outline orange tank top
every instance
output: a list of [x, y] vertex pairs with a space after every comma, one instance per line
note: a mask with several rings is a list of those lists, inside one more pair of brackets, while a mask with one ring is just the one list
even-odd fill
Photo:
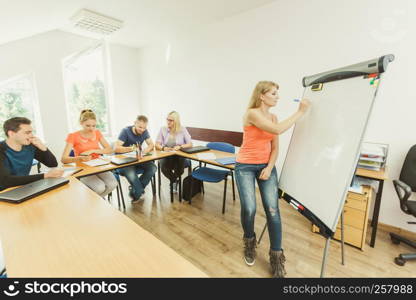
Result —
[[267, 132], [252, 125], [250, 126], [245, 126], [244, 128], [242, 145], [236, 159], [236, 161], [240, 163], [251, 164], [264, 164], [269, 162], [271, 151], [271, 143], [275, 135]]

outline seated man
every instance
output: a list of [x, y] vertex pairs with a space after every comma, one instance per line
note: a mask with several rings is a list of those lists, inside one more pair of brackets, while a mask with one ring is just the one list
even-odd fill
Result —
[[[124, 153], [134, 151], [138, 144], [139, 148], [145, 140], [147, 148], [143, 150], [142, 155], [151, 152], [154, 148], [154, 144], [146, 128], [147, 128], [148, 118], [142, 115], [139, 115], [136, 120], [133, 126], [128, 126], [122, 130], [115, 144], [115, 153]], [[124, 168], [119, 170], [120, 174], [126, 177], [131, 186], [130, 189], [129, 195], [132, 199], [132, 202], [138, 202], [143, 194], [146, 187], [155, 173], [157, 168], [153, 162], [148, 162]], [[139, 177], [137, 175], [139, 174], [143, 174]]]
[[29, 175], [34, 158], [48, 167], [57, 167], [58, 165], [56, 158], [39, 139], [33, 135], [33, 130], [29, 119], [22, 117], [16, 117], [8, 120], [3, 124], [3, 128], [6, 135], [6, 140], [0, 142], [0, 190], [15, 186], [27, 184], [44, 178], [61, 177], [64, 172], [60, 169], [53, 169], [44, 174]]

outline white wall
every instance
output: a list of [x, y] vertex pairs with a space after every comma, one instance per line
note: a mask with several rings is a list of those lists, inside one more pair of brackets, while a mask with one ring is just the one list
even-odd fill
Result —
[[[0, 46], [0, 81], [25, 73], [34, 73], [39, 101], [41, 119], [43, 126], [45, 139], [50, 149], [60, 158], [68, 131], [62, 68], [63, 59], [75, 53], [85, 49], [97, 43], [97, 40], [86, 38], [66, 32], [56, 30]], [[132, 123], [139, 110], [138, 87], [138, 72], [137, 68], [138, 56], [138, 49], [110, 44], [111, 70], [110, 76], [113, 82], [114, 105], [112, 110], [114, 122], [113, 134], [117, 135], [121, 128]]]
[[[313, 74], [391, 53], [395, 54], [396, 58], [383, 78], [366, 136], [366, 141], [390, 143], [390, 154], [388, 160], [389, 178], [397, 178], [406, 152], [415, 142], [413, 117], [416, 106], [411, 89], [410, 73], [416, 66], [414, 56], [416, 45], [414, 38], [416, 32], [415, 3], [411, 1], [366, 0], [341, 1], [321, 0], [281, 0], [210, 25], [180, 40], [171, 40], [162, 45], [154, 45], [140, 49], [140, 91], [142, 110], [151, 117], [152, 123], [151, 127], [154, 135], [161, 124], [165, 123], [166, 114], [173, 109], [180, 112], [184, 125], [189, 126], [242, 131], [241, 120], [253, 88], [258, 80], [272, 80], [279, 83], [281, 100], [274, 110], [282, 120], [294, 112], [298, 106], [291, 100], [302, 96], [301, 78]], [[414, 231], [416, 227], [405, 224], [410, 218], [400, 211], [398, 200], [390, 179], [385, 184], [379, 221]], [[280, 169], [288, 144], [290, 133], [281, 136], [281, 148], [278, 166]], [[171, 48], [170, 61], [167, 60], [166, 50], [169, 43]]]

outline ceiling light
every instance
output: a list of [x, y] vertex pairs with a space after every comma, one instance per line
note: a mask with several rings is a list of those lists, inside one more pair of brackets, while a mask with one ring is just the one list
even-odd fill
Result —
[[98, 33], [105, 35], [110, 34], [120, 29], [123, 25], [123, 21], [111, 17], [105, 16], [100, 14], [86, 9], [82, 9], [70, 19], [74, 22], [74, 26], [91, 32]]

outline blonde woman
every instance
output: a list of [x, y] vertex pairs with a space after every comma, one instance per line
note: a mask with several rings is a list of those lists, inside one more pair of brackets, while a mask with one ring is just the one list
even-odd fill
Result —
[[[160, 129], [156, 142], [156, 150], [169, 151], [179, 150], [183, 148], [192, 147], [191, 137], [189, 133], [186, 128], [181, 125], [180, 118], [179, 114], [175, 111], [173, 111], [168, 114], [167, 119], [167, 126]], [[162, 172], [170, 181], [172, 185], [183, 174], [185, 163], [185, 159], [178, 157], [168, 157], [160, 161], [161, 165]]]
[[[69, 134], [66, 139], [66, 144], [61, 160], [63, 164], [81, 161], [80, 162], [98, 158], [101, 154], [111, 154], [113, 151], [110, 145], [96, 127], [97, 122], [95, 113], [91, 110], [82, 110], [80, 117], [80, 124], [82, 128], [81, 130]], [[109, 171], [86, 177], [80, 179], [83, 183], [102, 197], [105, 197], [117, 187], [117, 182], [113, 174]], [[74, 156], [70, 156], [72, 149]]]
[[298, 111], [284, 121], [278, 122], [277, 117], [268, 110], [277, 105], [279, 84], [269, 81], [260, 81], [255, 87], [247, 110], [243, 118], [243, 124], [244, 128], [242, 145], [236, 159], [235, 173], [241, 204], [241, 221], [244, 233], [243, 239], [244, 243], [244, 258], [247, 265], [254, 265], [256, 254], [255, 250], [257, 242], [254, 230], [254, 222], [256, 211], [255, 180], [258, 184], [264, 209], [266, 214], [270, 243], [270, 249], [269, 254], [272, 277], [283, 277], [286, 273], [284, 265], [285, 259], [282, 247], [282, 233], [277, 191], [278, 177], [275, 165], [278, 155], [279, 135], [288, 129], [305, 113], [309, 106], [309, 101], [304, 99], [300, 103]]

